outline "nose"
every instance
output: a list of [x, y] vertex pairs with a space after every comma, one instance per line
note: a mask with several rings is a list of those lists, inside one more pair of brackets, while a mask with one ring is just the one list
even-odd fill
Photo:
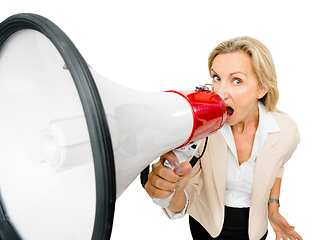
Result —
[[229, 90], [227, 86], [225, 85], [227, 84], [217, 84], [217, 86], [215, 86], [214, 91], [224, 100], [228, 99], [230, 94], [229, 95]]

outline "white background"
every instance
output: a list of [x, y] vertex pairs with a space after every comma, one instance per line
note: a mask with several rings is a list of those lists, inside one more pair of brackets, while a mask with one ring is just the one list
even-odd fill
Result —
[[[301, 142], [292, 158], [286, 165], [282, 186], [280, 211], [305, 239], [315, 239], [315, 225], [317, 194], [315, 193], [317, 180], [315, 147], [317, 131], [315, 125], [317, 115], [315, 111], [316, 107], [317, 67], [316, 2], [307, 0], [297, 1], [249, 1], [165, 0], [156, 1], [146, 0], [107, 0], [103, 1], [91, 0], [87, 1], [63, 0], [46, 1], [28, 0], [10, 0], [1, 5], [0, 21], [15, 13], [30, 12], [45, 16], [59, 26], [73, 41], [88, 63], [102, 75], [118, 83], [134, 88], [149, 91], [159, 91], [173, 89], [190, 89], [199, 84], [210, 82], [207, 65], [208, 53], [220, 42], [236, 36], [247, 35], [259, 39], [270, 49], [276, 64], [280, 94], [279, 108], [293, 117], [296, 121], [301, 133]], [[159, 208], [155, 206], [142, 188], [138, 177], [117, 201], [112, 236], [112, 240], [131, 239], [191, 239], [187, 218], [175, 221], [168, 220]], [[268, 239], [275, 239], [273, 231], [270, 227]]]

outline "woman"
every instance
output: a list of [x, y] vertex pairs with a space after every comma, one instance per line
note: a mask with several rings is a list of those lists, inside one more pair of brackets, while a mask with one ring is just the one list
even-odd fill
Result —
[[[208, 65], [215, 92], [223, 96], [227, 109], [227, 116], [226, 123], [222, 129], [209, 137], [205, 153], [192, 170], [188, 162], [179, 164], [176, 156], [172, 151], [163, 155], [158, 163], [154, 164], [145, 188], [151, 198], [167, 198], [175, 188], [175, 193], [168, 208], [164, 209], [170, 218], [174, 219], [189, 214], [190, 227], [193, 239], [249, 239], [253, 240], [266, 239], [268, 218], [276, 234], [276, 239], [303, 239], [287, 222], [279, 212], [279, 199], [281, 183], [285, 162], [290, 158], [299, 142], [299, 133], [295, 123], [289, 116], [276, 110], [276, 105], [279, 98], [275, 69], [271, 55], [267, 48], [259, 41], [249, 37], [238, 37], [219, 44], [210, 54]], [[166, 158], [176, 168], [173, 172], [162, 165]], [[202, 145], [196, 154], [201, 155]]]

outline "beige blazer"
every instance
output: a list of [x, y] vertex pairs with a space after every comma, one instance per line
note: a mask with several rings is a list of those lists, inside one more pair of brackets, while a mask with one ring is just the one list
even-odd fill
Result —
[[[227, 145], [220, 132], [218, 132], [209, 137], [207, 148], [205, 154], [198, 162], [193, 169], [193, 174], [186, 189], [189, 199], [188, 214], [194, 218], [214, 237], [218, 236], [221, 232], [224, 220], [224, 206], [226, 186], [227, 162]], [[291, 156], [295, 150], [299, 141], [299, 132], [294, 121], [288, 115], [274, 112], [272, 114], [282, 131], [274, 133], [269, 133], [268, 137], [256, 160], [255, 170], [252, 189], [249, 222], [249, 238], [252, 240], [258, 240], [264, 235], [267, 230], [268, 220], [268, 201], [271, 189], [274, 183], [276, 178], [281, 178], [284, 170], [283, 166]], [[204, 144], [202, 143], [197, 155], [199, 155]]]

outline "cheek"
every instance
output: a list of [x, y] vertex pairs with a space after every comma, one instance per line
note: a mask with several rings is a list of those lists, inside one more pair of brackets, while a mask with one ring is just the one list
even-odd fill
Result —
[[252, 91], [235, 91], [231, 93], [231, 94], [235, 107], [235, 111], [244, 112], [250, 111], [248, 110], [253, 108], [252, 107], [257, 103], [257, 94]]

